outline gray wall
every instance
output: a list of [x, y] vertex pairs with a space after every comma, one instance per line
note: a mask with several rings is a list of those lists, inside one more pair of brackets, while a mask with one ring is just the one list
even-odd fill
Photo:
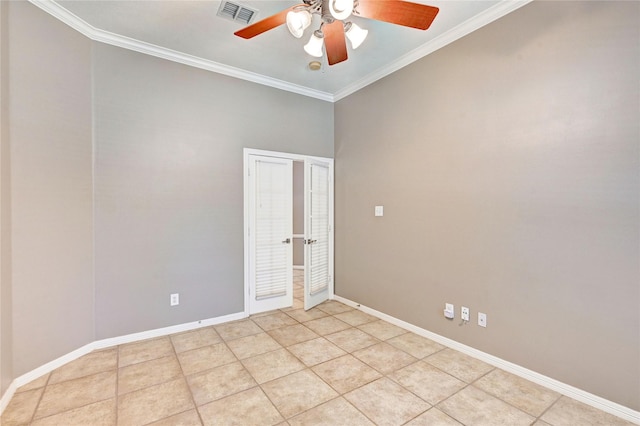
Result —
[[[95, 132], [96, 154], [95, 184], [96, 232], [96, 332], [99, 339], [243, 311], [243, 147], [333, 157], [333, 126], [333, 104], [242, 81], [97, 43], [94, 47]], [[180, 293], [180, 306], [169, 307], [169, 294]], [[306, 138], [291, 137], [302, 133]]]
[[75, 31], [26, 2], [11, 2], [8, 9], [9, 59], [9, 115], [11, 226], [11, 266], [13, 373], [17, 376], [94, 340], [93, 307], [93, 258], [91, 105], [91, 42]]
[[[2, 2], [2, 71], [0, 175], [1, 183], [2, 261], [0, 295], [2, 391], [16, 377], [95, 340], [243, 311], [243, 147], [331, 157], [333, 152], [333, 104], [320, 101], [93, 42], [27, 2]], [[180, 306], [169, 307], [169, 293], [181, 293]], [[304, 134], [305, 140], [292, 139], [291, 134]], [[5, 86], [12, 96], [7, 101]]]
[[[336, 103], [336, 294], [629, 407], [640, 410], [639, 177], [639, 85], [640, 65], [639, 2], [535, 2]], [[462, 327], [442, 316], [445, 302], [455, 303], [457, 319], [460, 305], [471, 307], [473, 322]], [[477, 311], [488, 313], [488, 328], [477, 327]], [[385, 217], [375, 218], [372, 210], [377, 203], [385, 206]]]
[[9, 103], [8, 90], [9, 86], [8, 75], [8, 2], [0, 2], [0, 395], [7, 389], [12, 379], [12, 344], [11, 337], [12, 333], [11, 284], [11, 254], [10, 249], [11, 245], [10, 236], [11, 217], [10, 200], [10, 162], [9, 139]]

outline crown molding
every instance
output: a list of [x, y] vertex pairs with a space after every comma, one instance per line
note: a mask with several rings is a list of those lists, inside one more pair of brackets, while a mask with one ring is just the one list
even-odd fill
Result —
[[329, 102], [335, 102], [414, 62], [435, 51], [531, 2], [533, 0], [505, 0], [501, 2], [421, 46], [404, 55], [397, 60], [378, 69], [335, 93], [324, 92], [223, 64], [123, 36], [96, 28], [61, 6], [54, 0], [28, 0], [33, 4], [92, 40], [213, 72], [306, 96]]
[[334, 102], [344, 98], [355, 92], [432, 53], [461, 38], [533, 1], [534, 0], [505, 0], [479, 14], [474, 16], [466, 21], [417, 48], [404, 55], [397, 60], [384, 66], [369, 74], [363, 78], [340, 90], [334, 94]]
[[61, 6], [53, 0], [28, 0], [34, 5], [92, 40], [168, 60], [190, 66], [267, 86], [326, 101], [333, 102], [334, 98], [332, 94], [287, 82], [216, 62], [155, 45], [113, 33], [96, 28]]

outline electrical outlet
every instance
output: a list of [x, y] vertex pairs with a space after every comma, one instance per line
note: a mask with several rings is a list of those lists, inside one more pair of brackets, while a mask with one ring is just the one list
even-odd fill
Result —
[[177, 293], [170, 295], [170, 306], [174, 306], [179, 305], [179, 294]]
[[453, 319], [455, 315], [454, 305], [446, 302], [444, 312], [444, 316], [449, 319]]
[[487, 315], [484, 313], [479, 312], [478, 315], [478, 325], [482, 327], [487, 327]]
[[462, 308], [461, 306], [461, 319], [464, 321], [469, 321], [470, 319], [470, 313], [469, 308], [463, 306]]

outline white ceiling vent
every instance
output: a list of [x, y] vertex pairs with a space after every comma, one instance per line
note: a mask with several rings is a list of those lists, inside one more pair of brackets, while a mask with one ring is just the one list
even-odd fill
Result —
[[236, 3], [229, 1], [222, 1], [222, 2], [218, 10], [217, 15], [228, 19], [240, 22], [244, 24], [250, 24], [255, 17], [258, 13], [258, 10]]

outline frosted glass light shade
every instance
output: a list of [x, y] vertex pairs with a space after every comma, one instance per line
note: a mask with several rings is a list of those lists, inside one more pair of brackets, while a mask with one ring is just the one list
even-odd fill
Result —
[[346, 32], [346, 37], [350, 40], [353, 50], [357, 49], [364, 41], [368, 34], [368, 30], [363, 29], [351, 21], [350, 26]]
[[332, 16], [337, 20], [342, 20], [346, 19], [351, 15], [354, 5], [354, 0], [329, 0], [329, 9]]
[[308, 43], [304, 46], [304, 50], [310, 55], [316, 57], [323, 57], [323, 44], [324, 40], [323, 39], [322, 34], [317, 31], [312, 34], [312, 35]]
[[299, 11], [292, 11], [288, 12], [286, 18], [286, 22], [288, 29], [293, 36], [300, 39], [303, 34], [305, 29], [311, 24], [312, 17], [310, 12], [306, 10], [301, 10]]

